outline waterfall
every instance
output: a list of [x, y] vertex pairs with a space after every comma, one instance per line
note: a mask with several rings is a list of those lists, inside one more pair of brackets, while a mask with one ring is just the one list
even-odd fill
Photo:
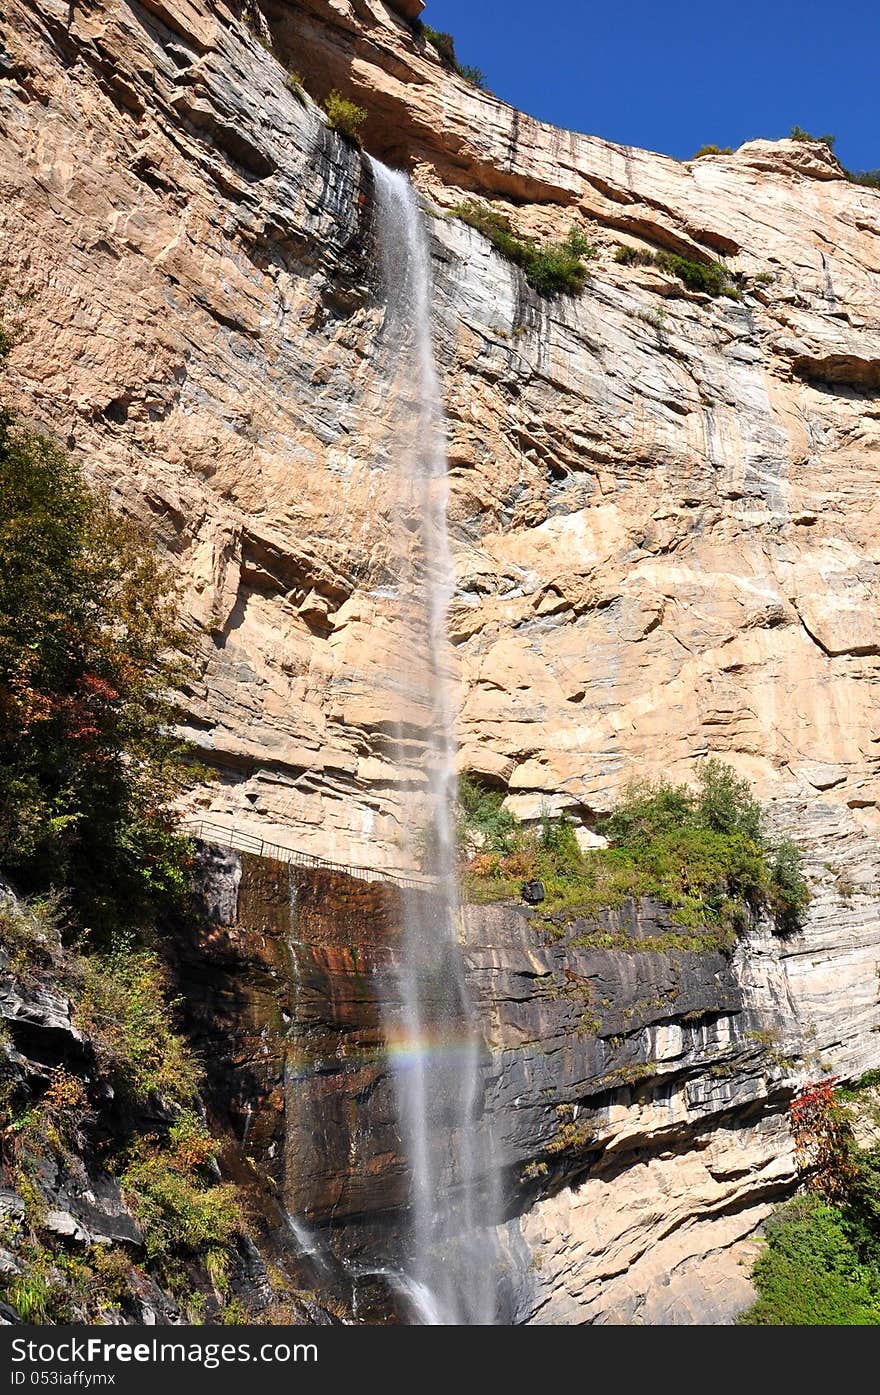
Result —
[[446, 616], [454, 584], [447, 525], [447, 467], [445, 423], [432, 339], [430, 250], [416, 194], [406, 176], [371, 160], [375, 180], [376, 228], [385, 293], [384, 352], [388, 386], [389, 470], [396, 496], [399, 651], [395, 690], [407, 694], [397, 721], [396, 754], [409, 852], [429, 875], [432, 890], [403, 892], [403, 929], [395, 980], [385, 995], [384, 1022], [401, 1136], [409, 1171], [409, 1221], [402, 1275], [395, 1287], [407, 1298], [410, 1320], [417, 1323], [488, 1324], [498, 1321], [497, 1187], [488, 1122], [483, 1115], [480, 1066], [484, 1046], [467, 992], [457, 931], [460, 908], [455, 842], [455, 714]]

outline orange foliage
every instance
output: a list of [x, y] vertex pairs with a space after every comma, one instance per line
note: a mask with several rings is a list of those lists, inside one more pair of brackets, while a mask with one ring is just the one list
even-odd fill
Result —
[[789, 1109], [789, 1123], [794, 1140], [797, 1165], [806, 1175], [808, 1185], [827, 1201], [832, 1203], [844, 1198], [855, 1176], [850, 1147], [852, 1134], [849, 1116], [838, 1100], [836, 1092], [837, 1077], [806, 1084], [793, 1099]]

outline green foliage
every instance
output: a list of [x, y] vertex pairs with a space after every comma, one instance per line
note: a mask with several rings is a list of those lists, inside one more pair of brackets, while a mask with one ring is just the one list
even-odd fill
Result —
[[333, 89], [325, 99], [323, 105], [331, 127], [345, 138], [359, 144], [361, 129], [369, 116], [367, 110], [345, 98], [337, 91]]
[[700, 147], [690, 159], [695, 160], [707, 155], [732, 154], [733, 152], [731, 147], [722, 147], [712, 144], [707, 144]]
[[726, 268], [721, 264], [713, 261], [697, 262], [668, 251], [651, 252], [647, 249], [637, 248], [629, 245], [619, 244], [614, 253], [614, 261], [623, 265], [641, 265], [652, 266], [680, 280], [691, 290], [702, 292], [713, 297], [721, 296], [736, 299], [740, 299], [740, 293]]
[[478, 67], [474, 65], [457, 63], [456, 70], [461, 77], [470, 85], [482, 91], [488, 91], [488, 79], [485, 73]]
[[655, 254], [649, 250], [640, 248], [627, 244], [618, 244], [612, 257], [615, 263], [627, 266], [640, 265], [655, 265]]
[[517, 826], [516, 821], [507, 809], [503, 808], [504, 793], [488, 786], [472, 773], [463, 773], [458, 780], [458, 810], [457, 827], [459, 848], [466, 853], [478, 847], [491, 852], [508, 853], [513, 850]]
[[672, 833], [693, 821], [694, 799], [692, 791], [686, 786], [675, 786], [662, 782], [656, 785], [646, 783], [630, 785], [624, 799], [604, 823], [603, 830], [613, 845], [634, 852], [648, 848], [659, 836]]
[[655, 260], [659, 269], [677, 277], [691, 290], [700, 291], [714, 297], [723, 296], [738, 298], [740, 292], [732, 285], [728, 271], [719, 262], [696, 262], [674, 253], [659, 252]]
[[711, 757], [702, 763], [698, 771], [698, 789], [696, 803], [696, 819], [699, 824], [719, 834], [738, 834], [758, 845], [763, 841], [761, 805], [752, 797], [749, 781], [737, 776], [732, 768]]
[[874, 169], [855, 172], [849, 170], [845, 171], [847, 178], [852, 182], [864, 186], [874, 188], [880, 188], [880, 169]]
[[100, 1294], [101, 1305], [115, 1306], [129, 1294], [132, 1274], [132, 1266], [125, 1252], [114, 1246], [101, 1244], [92, 1246], [89, 1257], [94, 1272]]
[[22, 978], [31, 977], [33, 970], [51, 964], [60, 949], [60, 929], [61, 919], [60, 900], [55, 894], [34, 898], [28, 904], [16, 899], [0, 898], [0, 945], [7, 955], [9, 970]]
[[303, 82], [301, 76], [296, 72], [289, 70], [284, 79], [286, 88], [302, 103], [305, 104], [305, 91]]
[[499, 253], [523, 268], [527, 281], [539, 294], [549, 297], [559, 294], [577, 294], [584, 288], [587, 272], [583, 259], [595, 256], [595, 249], [574, 226], [564, 241], [539, 244], [532, 239], [522, 239], [514, 233], [508, 218], [486, 205], [469, 199], [453, 209], [452, 214], [487, 237]]
[[789, 134], [789, 138], [796, 141], [816, 144], [821, 143], [827, 146], [829, 150], [833, 151], [836, 141], [836, 137], [831, 134], [827, 134], [816, 136], [808, 132], [798, 125], [794, 125], [791, 129]]
[[850, 1084], [840, 1088], [840, 1096], [845, 1099], [854, 1099], [866, 1091], [873, 1090], [880, 1085], [880, 1067], [869, 1070]]
[[[195, 1257], [217, 1293], [224, 1289], [229, 1268], [227, 1248], [241, 1220], [232, 1187], [216, 1184], [215, 1141], [194, 1106], [201, 1073], [191, 1050], [174, 1028], [175, 1005], [155, 942], [163, 913], [186, 911], [192, 846], [177, 834], [173, 800], [195, 777], [187, 749], [172, 736], [178, 710], [167, 694], [188, 681], [190, 669], [171, 579], [146, 538], [91, 491], [64, 452], [4, 411], [0, 413], [0, 869], [36, 895], [29, 901], [0, 897], [0, 941], [14, 975], [47, 977], [73, 1000], [73, 1015], [95, 1049], [107, 1135], [98, 1141], [105, 1165], [123, 1172], [150, 1234], [148, 1247], [166, 1279]], [[0, 1288], [23, 1320], [61, 1322], [100, 1319], [131, 1291], [131, 1265], [120, 1251], [71, 1255], [60, 1238], [46, 1231], [45, 1165], [75, 1174], [92, 1128], [95, 1080], [54, 1067], [40, 1089], [4, 1092], [0, 1147], [25, 1208], [14, 1246], [27, 1267], [22, 1275], [0, 1277]], [[79, 934], [76, 950], [62, 943], [61, 927]]]
[[22, 1322], [29, 1324], [39, 1324], [48, 1321], [53, 1295], [53, 1287], [46, 1275], [34, 1266], [30, 1266], [27, 1271], [15, 1276], [8, 1285], [5, 1294], [7, 1302], [16, 1310]]
[[[145, 1151], [132, 1161], [120, 1178], [121, 1185], [144, 1232], [147, 1255], [152, 1260], [168, 1261], [187, 1254], [207, 1259], [207, 1253], [228, 1247], [241, 1227], [241, 1214], [235, 1188], [228, 1184], [211, 1185], [210, 1180], [179, 1164], [172, 1155]], [[215, 1253], [212, 1262], [216, 1272], [218, 1259]]]
[[698, 769], [696, 792], [686, 785], [674, 786], [664, 782], [631, 786], [623, 802], [605, 822], [604, 832], [617, 846], [635, 848], [657, 839], [658, 835], [674, 833], [684, 827], [695, 827], [723, 835], [739, 834], [757, 845], [762, 843], [761, 808], [752, 796], [749, 782], [737, 777], [732, 768], [710, 757]]
[[481, 902], [518, 894], [522, 881], [535, 878], [544, 881], [547, 913], [576, 908], [584, 913], [620, 906], [627, 898], [653, 895], [673, 908], [673, 922], [695, 931], [710, 930], [709, 943], [679, 947], [730, 948], [729, 933], [741, 930], [761, 912], [773, 915], [780, 934], [798, 929], [810, 897], [796, 846], [787, 841], [775, 846], [767, 841], [762, 830], [761, 811], [748, 783], [722, 762], [710, 758], [699, 767], [697, 789], [665, 782], [632, 786], [613, 814], [601, 824], [610, 847], [581, 852], [571, 820], [543, 817], [538, 832], [505, 828], [503, 839], [487, 840], [465, 873], [466, 894]]
[[413, 22], [413, 30], [417, 37], [421, 37], [431, 44], [445, 61], [455, 67], [456, 61], [454, 39], [452, 35], [446, 32], [439, 31], [425, 24], [418, 19]]
[[435, 48], [442, 60], [471, 85], [482, 90], [488, 90], [486, 75], [476, 66], [460, 63], [456, 55], [454, 39], [451, 34], [436, 30], [417, 19], [412, 22], [412, 28], [415, 35], [427, 41]]
[[760, 1296], [751, 1309], [738, 1320], [745, 1325], [880, 1325], [880, 1270], [874, 1265], [864, 1263], [849, 1235], [844, 1211], [813, 1196], [804, 1196], [787, 1205], [766, 1224], [766, 1245], [755, 1265], [753, 1278]]
[[538, 293], [548, 297], [558, 294], [578, 294], [583, 288], [587, 277], [583, 259], [595, 255], [594, 249], [573, 229], [565, 241], [539, 244], [528, 257], [525, 266], [526, 278]]
[[[199, 1296], [190, 1292], [193, 1282], [209, 1283], [218, 1297], [227, 1290], [233, 1241], [243, 1225], [235, 1187], [217, 1183], [217, 1143], [193, 1100], [200, 1075], [190, 1050], [173, 1029], [165, 975], [155, 955], [142, 949], [127, 948], [79, 961], [71, 979], [76, 1023], [88, 1032], [108, 1098], [110, 1134], [101, 1147], [104, 1164], [120, 1175], [122, 1187], [145, 1231], [148, 1269], [197, 1316]], [[13, 1161], [12, 1183], [25, 1202], [24, 1240], [19, 1235], [15, 1247], [26, 1265], [25, 1278], [17, 1287], [6, 1283], [5, 1298], [30, 1321], [97, 1321], [132, 1293], [131, 1264], [123, 1253], [94, 1246], [85, 1259], [70, 1260], [57, 1236], [45, 1231], [47, 1200], [42, 1187], [47, 1156], [53, 1155], [63, 1172], [78, 1165], [86, 1126], [94, 1124], [87, 1105], [90, 1082], [56, 1067], [43, 1094], [13, 1115], [0, 1137], [5, 1159]]]
[[155, 1094], [170, 1102], [189, 1103], [198, 1089], [200, 1073], [184, 1041], [172, 1028], [173, 1002], [168, 1002], [166, 974], [157, 956], [150, 951], [128, 949], [82, 959], [83, 989], [76, 1011], [77, 1024], [92, 1038], [112, 1079], [133, 1101], [144, 1101]]
[[550, 866], [563, 874], [568, 868], [577, 866], [582, 859], [582, 855], [575, 833], [574, 823], [565, 813], [557, 819], [552, 818], [545, 809], [541, 814], [538, 842], [545, 866]]
[[113, 1246], [92, 1245], [84, 1255], [69, 1253], [57, 1236], [51, 1234], [43, 1238], [32, 1233], [26, 1238], [10, 1235], [3, 1236], [4, 1243], [12, 1245], [24, 1267], [21, 1273], [0, 1275], [0, 1295], [17, 1313], [23, 1322], [32, 1324], [101, 1321], [131, 1292], [132, 1265], [123, 1251]]
[[796, 933], [801, 927], [810, 899], [809, 888], [802, 869], [802, 860], [798, 847], [789, 839], [783, 839], [772, 854], [770, 874], [770, 904], [775, 917], [778, 930], [783, 934]]
[[152, 545], [134, 524], [116, 515], [85, 484], [78, 469], [55, 443], [18, 425], [10, 412], [0, 412], [0, 867], [29, 892], [66, 882], [76, 909], [96, 927], [112, 924], [121, 913], [135, 919], [178, 897], [186, 885], [186, 846], [177, 835], [170, 802], [193, 778], [186, 748], [172, 735], [177, 709], [168, 694], [187, 679], [186, 642], [177, 621], [177, 599], [169, 571], [160, 564]]
[[[880, 1108], [874, 1093], [880, 1072], [871, 1072], [848, 1089], [837, 1089], [833, 1080], [824, 1079], [805, 1086], [791, 1102], [789, 1117], [798, 1165], [807, 1190], [773, 1215], [766, 1225], [766, 1244], [752, 1274], [760, 1296], [757, 1302], [739, 1321], [752, 1325], [880, 1325], [880, 1143]], [[869, 1146], [856, 1140], [873, 1138]]]
[[686, 934], [677, 930], [666, 931], [657, 935], [640, 937], [636, 946], [631, 937], [624, 931], [597, 931], [572, 938], [569, 943], [576, 947], [630, 951], [635, 947], [642, 953], [650, 952], [667, 954], [673, 952], [690, 952], [699, 953], [712, 952], [731, 953], [736, 946], [736, 934], [730, 929], [717, 927]]
[[[853, 1175], [849, 1190], [847, 1214], [847, 1232], [864, 1260], [875, 1266], [880, 1274], [880, 1148], [876, 1147], [865, 1149], [853, 1148], [851, 1158], [854, 1164]], [[874, 1114], [875, 1134], [877, 1121], [875, 1108]]]

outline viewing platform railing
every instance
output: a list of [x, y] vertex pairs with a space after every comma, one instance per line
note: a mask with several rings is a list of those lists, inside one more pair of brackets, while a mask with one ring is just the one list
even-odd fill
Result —
[[430, 891], [435, 883], [428, 877], [413, 877], [388, 871], [336, 862], [297, 850], [290, 846], [266, 839], [241, 829], [198, 819], [183, 819], [182, 828], [188, 836], [220, 848], [242, 852], [311, 869], [321, 869], [344, 874], [360, 880], [389, 883], [404, 888]]

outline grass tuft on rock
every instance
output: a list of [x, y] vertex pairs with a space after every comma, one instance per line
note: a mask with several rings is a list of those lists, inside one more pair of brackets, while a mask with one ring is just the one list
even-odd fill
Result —
[[549, 298], [561, 294], [577, 295], [583, 290], [587, 275], [586, 261], [596, 255], [596, 250], [575, 226], [563, 241], [539, 243], [532, 239], [521, 238], [515, 234], [508, 218], [489, 206], [469, 199], [455, 207], [451, 213], [487, 238], [499, 253], [523, 269], [527, 282], [541, 295]]
[[484, 91], [488, 90], [487, 78], [481, 69], [473, 65], [460, 63], [456, 55], [454, 38], [450, 33], [436, 30], [419, 19], [415, 19], [412, 23], [412, 29], [415, 36], [431, 44], [445, 64], [450, 67], [470, 85]]
[[688, 289], [706, 294], [712, 297], [725, 297], [738, 300], [742, 294], [727, 269], [720, 263], [712, 261], [698, 262], [667, 251], [656, 252], [619, 243], [614, 254], [614, 260], [619, 264], [629, 266], [637, 265], [652, 266], [680, 280]]

